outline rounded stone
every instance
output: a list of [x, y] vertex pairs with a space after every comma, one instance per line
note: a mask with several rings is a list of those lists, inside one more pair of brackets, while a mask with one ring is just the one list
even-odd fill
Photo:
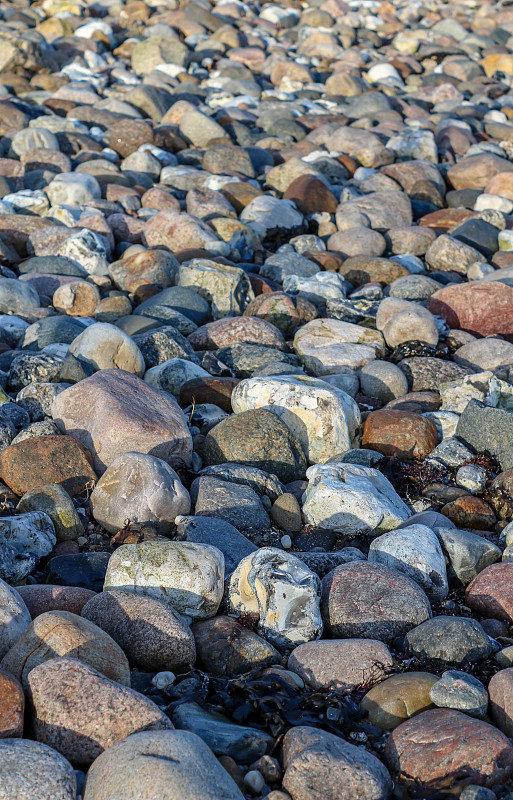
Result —
[[362, 395], [363, 394], [386, 403], [396, 398], [406, 395], [408, 392], [408, 383], [404, 374], [396, 365], [389, 362], [376, 360], [364, 366], [358, 373]]
[[188, 514], [190, 509], [190, 499], [177, 474], [165, 461], [150, 455], [134, 452], [129, 452], [117, 457], [108, 467], [96, 485], [90, 499], [92, 512], [96, 521], [110, 533], [114, 534], [123, 527], [127, 519], [140, 523], [155, 523], [159, 532], [163, 534], [170, 533], [176, 516]]
[[99, 627], [112, 637], [126, 654], [131, 664], [142, 670], [153, 671], [161, 671], [187, 668], [193, 665], [196, 657], [194, 639], [190, 630], [172, 609], [164, 603], [151, 597], [146, 597], [122, 590], [111, 590], [99, 593], [90, 599], [82, 609], [82, 616]]
[[85, 789], [84, 800], [153, 800], [157, 797], [162, 800], [243, 800], [243, 795], [234, 781], [214, 756], [208, 746], [194, 733], [181, 731], [144, 731], [134, 734], [115, 744], [97, 758], [89, 770]]
[[393, 730], [404, 721], [430, 708], [433, 704], [429, 693], [431, 688], [438, 680], [437, 676], [424, 672], [404, 672], [390, 677], [372, 687], [363, 698], [360, 705], [361, 710], [367, 713], [370, 723], [388, 731]]
[[96, 308], [100, 302], [100, 294], [98, 290], [95, 286], [84, 281], [74, 281], [62, 285], [53, 293], [52, 303], [56, 311], [74, 317], [88, 317], [93, 316]]
[[64, 657], [51, 659], [31, 670], [27, 679], [32, 708], [31, 719], [33, 734], [35, 739], [54, 748], [75, 764], [88, 766], [105, 750], [117, 742], [141, 730], [164, 730], [172, 728], [172, 723], [159, 707], [149, 699], [125, 686], [110, 680], [87, 664], [73, 658]]
[[393, 659], [387, 646], [381, 642], [369, 639], [343, 639], [331, 641], [309, 642], [295, 647], [288, 660], [288, 668], [299, 675], [313, 689], [344, 695], [357, 689], [363, 684], [367, 685], [379, 682], [393, 666]]
[[424, 783], [451, 778], [456, 774], [489, 786], [506, 783], [513, 770], [513, 748], [506, 736], [486, 722], [474, 719], [458, 711], [433, 708], [399, 725], [390, 735], [384, 751], [385, 760], [392, 772], [398, 773], [405, 779], [412, 779]]
[[117, 643], [99, 627], [88, 620], [67, 611], [49, 611], [35, 618], [2, 660], [2, 666], [17, 678], [27, 690], [27, 681], [31, 670], [53, 658], [64, 656], [78, 659], [92, 666], [109, 678], [125, 685], [130, 686], [130, 674], [128, 661], [124, 653]]
[[492, 644], [490, 639], [476, 620], [464, 617], [437, 616], [422, 623], [406, 634], [404, 644], [405, 651], [423, 661], [437, 661], [447, 664], [462, 665], [468, 662], [473, 663], [484, 661], [492, 654]]
[[422, 415], [411, 412], [392, 409], [381, 409], [372, 413], [366, 418], [362, 442], [362, 447], [374, 450], [386, 456], [407, 459], [416, 459], [428, 454], [439, 444], [439, 437], [434, 423]]
[[32, 800], [36, 797], [40, 800], [75, 800], [77, 787], [75, 773], [69, 761], [52, 748], [42, 743], [25, 739], [8, 738], [0, 741], [0, 784], [2, 794], [6, 800]]
[[71, 344], [69, 352], [76, 357], [83, 360], [97, 370], [118, 368], [142, 377], [145, 369], [144, 359], [139, 349], [132, 339], [117, 327], [108, 323], [96, 323], [86, 328]]
[[430, 604], [424, 592], [413, 580], [388, 567], [363, 561], [339, 565], [322, 579], [321, 608], [323, 619], [332, 636], [342, 638], [371, 638], [386, 642], [393, 640], [397, 636], [403, 636], [410, 630], [431, 617], [431, 609]]

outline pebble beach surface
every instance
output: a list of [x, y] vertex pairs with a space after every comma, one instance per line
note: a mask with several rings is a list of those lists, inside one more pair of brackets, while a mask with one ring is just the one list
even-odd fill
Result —
[[513, 800], [513, 5], [485, 0], [282, 0], [14, 0], [0, 3], [0, 800]]

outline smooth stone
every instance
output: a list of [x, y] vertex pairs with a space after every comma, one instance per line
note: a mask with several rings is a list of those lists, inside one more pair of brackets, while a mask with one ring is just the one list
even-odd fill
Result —
[[34, 800], [34, 796], [41, 800], [75, 800], [77, 785], [75, 773], [69, 761], [54, 749], [42, 743], [26, 739], [9, 738], [0, 740], [0, 782], [4, 796], [18, 800]]
[[215, 755], [230, 756], [240, 763], [250, 763], [258, 759], [268, 751], [274, 742], [273, 738], [264, 731], [241, 725], [236, 725], [225, 719], [219, 714], [210, 713], [194, 702], [186, 702], [177, 706], [172, 716], [174, 726], [179, 730], [185, 730], [198, 735]]
[[29, 611], [22, 597], [16, 590], [0, 579], [0, 657], [3, 658], [8, 651], [19, 639], [31, 623], [31, 619]]
[[394, 364], [383, 361], [372, 361], [361, 369], [358, 374], [361, 390], [363, 394], [381, 401], [387, 403], [391, 400], [408, 394], [408, 382], [403, 372]]
[[378, 727], [388, 731], [393, 730], [404, 721], [428, 709], [433, 705], [430, 695], [430, 689], [438, 680], [437, 676], [424, 672], [403, 672], [387, 678], [370, 689], [363, 698], [360, 705], [361, 710], [367, 713], [369, 722]]
[[[173, 466], [190, 463], [192, 440], [186, 424], [185, 416], [172, 397], [152, 387], [131, 373], [115, 369], [103, 370], [71, 387], [57, 396], [52, 406], [52, 416], [59, 429], [84, 442], [92, 452], [96, 468], [100, 474], [119, 456], [127, 452], [136, 451], [154, 456]], [[107, 429], [110, 433], [109, 438], [104, 437]]]
[[285, 377], [250, 378], [243, 380], [234, 388], [231, 400], [232, 408], [236, 414], [258, 408], [265, 408], [278, 416], [295, 435], [301, 444], [309, 463], [323, 463], [335, 454], [351, 448], [360, 424], [360, 414], [356, 403], [344, 392], [320, 380], [301, 376]]
[[233, 676], [246, 673], [251, 670], [282, 662], [279, 653], [270, 643], [247, 628], [234, 618], [227, 616], [219, 616], [210, 620], [206, 620], [195, 623], [192, 628], [196, 644], [198, 656], [207, 671], [217, 676]]
[[304, 643], [295, 648], [288, 659], [287, 668], [300, 675], [307, 685], [316, 690], [329, 692], [339, 695], [344, 695], [357, 689], [363, 683], [362, 679], [369, 674], [368, 680], [378, 683], [394, 664], [388, 647], [381, 642], [370, 639], [342, 639], [338, 640]]
[[144, 597], [127, 591], [111, 590], [99, 593], [86, 602], [81, 613], [82, 617], [90, 621], [103, 630], [118, 644], [129, 659], [131, 664], [142, 670], [153, 671], [162, 671], [186, 668], [194, 664], [196, 657], [194, 639], [189, 628], [168, 605], [151, 597]]
[[322, 797], [326, 800], [338, 800], [342, 796], [358, 798], [362, 800], [387, 800], [391, 794], [392, 788], [391, 778], [384, 764], [366, 750], [351, 744], [341, 738], [321, 729], [303, 726], [292, 727], [286, 734], [283, 743], [283, 762], [285, 769], [283, 780], [283, 787], [294, 800], [305, 800], [309, 797]]
[[446, 709], [435, 709], [425, 711], [400, 725], [391, 733], [384, 751], [385, 759], [391, 771], [400, 773], [405, 778], [425, 783], [435, 780], [451, 780], [456, 773], [484, 785], [501, 785], [507, 781], [513, 769], [513, 749], [507, 738], [491, 725], [483, 721], [474, 719], [458, 711]]
[[145, 369], [144, 359], [139, 349], [133, 340], [117, 327], [108, 323], [97, 323], [86, 328], [71, 344], [69, 352], [77, 358], [82, 359], [87, 363], [91, 364], [95, 370], [118, 369], [129, 372], [141, 377]]
[[191, 487], [191, 496], [194, 506], [194, 512], [196, 516], [212, 517], [222, 520], [239, 529], [250, 531], [263, 531], [269, 528], [270, 524], [269, 517], [263, 506], [260, 497], [251, 487], [223, 480], [213, 475], [202, 475], [194, 481]]
[[144, 731], [133, 734], [113, 745], [96, 759], [88, 771], [84, 800], [152, 800], [155, 796], [162, 800], [242, 800], [243, 796], [233, 779], [217, 760], [210, 749], [199, 736], [188, 731], [178, 730], [174, 731]]
[[513, 619], [513, 595], [512, 586], [513, 564], [508, 562], [487, 565], [472, 581], [467, 587], [465, 598], [466, 604], [473, 610], [481, 614], [512, 623]]
[[68, 611], [79, 616], [83, 607], [88, 600], [96, 594], [92, 590], [83, 588], [36, 584], [19, 586], [16, 590], [26, 604], [32, 619], [48, 611]]
[[375, 450], [383, 455], [407, 460], [418, 459], [431, 453], [439, 443], [439, 437], [435, 424], [424, 416], [411, 412], [385, 408], [371, 412], [365, 422], [362, 440], [362, 446], [372, 450]]
[[54, 526], [57, 541], [76, 540], [79, 536], [83, 535], [84, 529], [70, 496], [60, 484], [54, 483], [30, 490], [23, 495], [17, 507], [19, 513], [34, 511], [42, 511], [50, 517]]
[[390, 483], [378, 470], [368, 467], [338, 462], [340, 463], [312, 466], [307, 470], [308, 486], [304, 495], [303, 512], [307, 524], [332, 530], [347, 540], [370, 530], [377, 532], [385, 532], [394, 528], [410, 516], [410, 511], [397, 494]]
[[228, 522], [214, 517], [192, 516], [180, 516], [175, 519], [177, 538], [190, 542], [215, 546], [223, 553], [225, 561], [225, 576], [229, 577], [243, 558], [249, 555], [257, 549], [253, 543], [248, 539], [236, 528]]
[[405, 638], [405, 651], [422, 660], [440, 661], [446, 664], [462, 665], [467, 662], [475, 663], [483, 661], [489, 657], [492, 651], [492, 643], [478, 622], [470, 618], [439, 616], [424, 622], [408, 632]]
[[431, 617], [431, 608], [427, 597], [421, 588], [410, 578], [384, 565], [363, 561], [357, 561], [338, 566], [323, 578], [321, 608], [323, 619], [326, 627], [332, 636], [340, 638], [371, 638], [386, 642], [391, 641], [397, 636], [402, 636]]
[[469, 531], [459, 530], [454, 526], [450, 528], [440, 525], [435, 531], [448, 562], [448, 575], [450, 579], [454, 576], [463, 586], [468, 586], [475, 577], [487, 567], [500, 560], [502, 554], [499, 547], [487, 539]]
[[482, 719], [486, 714], [488, 706], [488, 693], [481, 681], [466, 673], [455, 670], [447, 670], [431, 688], [430, 693], [430, 698], [437, 707], [451, 708], [462, 711], [472, 717]]
[[45, 572], [45, 577], [48, 583], [68, 587], [77, 587], [98, 592], [102, 590], [110, 554], [103, 552], [83, 552], [79, 553], [55, 556], [49, 560]]
[[223, 594], [224, 560], [221, 552], [215, 546], [185, 542], [163, 541], [148, 541], [137, 544], [125, 544], [118, 548], [110, 557], [105, 578], [103, 590], [121, 589], [162, 601], [178, 612], [196, 619], [208, 618], [216, 614]]
[[108, 532], [114, 534], [122, 528], [127, 517], [133, 522], [148, 523], [156, 523], [159, 532], [163, 534], [170, 532], [177, 515], [187, 514], [190, 510], [190, 499], [177, 474], [166, 462], [153, 456], [136, 452], [129, 452], [117, 457], [108, 467], [96, 485], [91, 495], [90, 500], [93, 517]]
[[63, 657], [51, 659], [31, 670], [27, 678], [32, 707], [31, 717], [35, 739], [54, 748], [71, 761], [79, 765], [89, 766], [99, 755], [115, 743], [140, 730], [172, 730], [172, 724], [166, 715], [149, 699], [125, 686], [110, 680], [90, 666], [73, 658]]
[[130, 686], [130, 674], [128, 661], [123, 651], [113, 639], [99, 627], [88, 620], [67, 611], [49, 611], [37, 616], [2, 660], [2, 667], [19, 679], [26, 691], [28, 687], [27, 681], [31, 670], [53, 658], [64, 657], [75, 658], [93, 667], [110, 679], [126, 686]]
[[313, 320], [300, 328], [294, 338], [294, 347], [304, 366], [317, 377], [346, 371], [351, 372], [361, 368], [383, 354], [384, 341], [382, 335], [377, 331], [373, 331], [353, 324], [332, 319]]
[[423, 525], [415, 524], [384, 534], [372, 540], [369, 550], [369, 561], [373, 563], [379, 563], [397, 570], [411, 578], [422, 587], [431, 601], [438, 602], [446, 598], [449, 592], [449, 588], [444, 556], [437, 537], [429, 528]]

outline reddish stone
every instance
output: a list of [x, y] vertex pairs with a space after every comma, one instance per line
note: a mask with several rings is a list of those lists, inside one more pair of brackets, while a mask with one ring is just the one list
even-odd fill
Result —
[[315, 130], [323, 125], [335, 122], [339, 123], [341, 125], [347, 125], [348, 119], [345, 115], [332, 113], [334, 114], [309, 114], [301, 116], [295, 118], [295, 122], [296, 122], [304, 127], [309, 131]]
[[513, 562], [504, 562], [490, 565], [480, 572], [469, 585], [466, 590], [465, 600], [467, 605], [480, 614], [513, 623]]
[[77, 439], [71, 436], [49, 435], [30, 438], [6, 448], [0, 453], [0, 476], [16, 495], [21, 495], [30, 490], [49, 484], [58, 483], [73, 497], [81, 493], [89, 486], [93, 486], [97, 478], [92, 466], [92, 457], [90, 451]]
[[285, 350], [285, 340], [282, 333], [271, 323], [259, 317], [245, 315], [241, 317], [228, 317], [205, 324], [188, 336], [188, 341], [195, 350], [216, 350], [237, 343], [257, 344]]
[[177, 198], [168, 191], [165, 190], [158, 187], [153, 187], [144, 193], [141, 199], [141, 204], [143, 208], [147, 208], [154, 209], [158, 211], [169, 210], [180, 212], [180, 204]]
[[498, 250], [491, 258], [491, 264], [498, 269], [501, 269], [513, 266], [513, 252]]
[[386, 642], [391, 641], [397, 636], [402, 636], [431, 617], [431, 609], [429, 601], [422, 589], [411, 579], [395, 570], [383, 565], [366, 561], [359, 561], [340, 565], [327, 574], [322, 580], [321, 611], [324, 623], [332, 637], [341, 639], [352, 638], [368, 638]]
[[449, 286], [439, 290], [430, 297], [428, 307], [432, 314], [444, 316], [450, 328], [458, 328], [468, 331], [472, 334], [485, 337], [496, 334], [507, 336], [513, 335], [513, 287], [496, 281], [488, 282], [473, 282]]
[[440, 781], [469, 778], [473, 784], [492, 786], [505, 783], [513, 770], [513, 749], [506, 736], [486, 722], [472, 718], [458, 711], [446, 709], [432, 709], [401, 723], [390, 735], [384, 751], [385, 759], [392, 773], [398, 773], [404, 778], [419, 781], [425, 789]]
[[466, 495], [458, 498], [448, 503], [441, 509], [441, 513], [452, 521], [458, 528], [481, 530], [493, 530], [496, 521], [496, 517], [491, 508], [486, 502], [479, 498], [471, 495]]
[[247, 273], [247, 276], [250, 280], [251, 286], [256, 297], [262, 294], [265, 294], [280, 290], [281, 286], [276, 282], [261, 276], [255, 273]]
[[297, 327], [302, 323], [295, 303], [290, 296], [282, 292], [273, 292], [259, 295], [249, 303], [244, 312], [244, 316], [254, 316], [259, 317], [270, 322], [287, 335], [291, 335]]
[[154, 137], [152, 126], [146, 121], [131, 118], [129, 121], [125, 119], [114, 124], [110, 129], [109, 142], [109, 146], [117, 152], [124, 158], [137, 151], [142, 144], [153, 143]]
[[58, 542], [52, 550], [50, 556], [51, 557], [62, 555], [76, 554], [80, 552], [80, 548], [78, 544], [75, 540], [65, 540], [67, 541]]
[[220, 189], [221, 193], [231, 204], [237, 212], [239, 214], [254, 198], [262, 195], [263, 193], [260, 189], [247, 182], [241, 182], [239, 183], [230, 183], [224, 186]]
[[47, 231], [56, 227], [52, 221], [46, 218], [17, 213], [18, 214], [4, 214], [0, 215], [0, 235], [6, 238], [9, 242], [21, 256], [27, 256], [27, 244], [30, 236], [35, 232], [43, 228]]
[[488, 194], [498, 195], [507, 199], [513, 200], [513, 172], [500, 172], [491, 177], [486, 184], [485, 191]]
[[336, 272], [340, 270], [344, 260], [344, 256], [340, 253], [336, 251], [307, 251], [304, 255], [310, 260], [318, 264], [322, 270]]
[[18, 680], [4, 669], [0, 668], [0, 739], [9, 738], [19, 738], [23, 737], [24, 716], [25, 698], [22, 686]]
[[494, 721], [499, 728], [509, 737], [513, 737], [513, 668], [508, 668], [498, 672], [491, 678], [488, 688], [490, 700], [489, 710]]
[[513, 163], [506, 159], [492, 153], [481, 153], [481, 154], [465, 158], [460, 161], [448, 170], [447, 177], [453, 189], [478, 189], [483, 191], [492, 177], [500, 173], [513, 172]]
[[445, 232], [459, 224], [474, 216], [476, 212], [461, 208], [449, 208], [435, 211], [425, 215], [418, 220], [418, 225], [433, 228], [441, 232]]
[[305, 215], [324, 211], [334, 214], [338, 206], [338, 202], [336, 198], [323, 181], [312, 175], [302, 175], [296, 179], [289, 185], [282, 198], [293, 201], [301, 212]]
[[210, 377], [206, 378], [198, 378], [190, 380], [183, 384], [180, 390], [180, 401], [184, 407], [193, 403], [197, 404], [210, 403], [215, 404], [228, 413], [232, 413], [231, 400], [231, 396], [234, 388], [239, 383], [239, 379], [224, 377]]
[[383, 409], [373, 412], [366, 418], [362, 442], [362, 447], [374, 450], [387, 456], [405, 459], [412, 459], [419, 458], [428, 454], [439, 444], [439, 438], [437, 430], [433, 422], [420, 414], [416, 414], [408, 411], [393, 409]]

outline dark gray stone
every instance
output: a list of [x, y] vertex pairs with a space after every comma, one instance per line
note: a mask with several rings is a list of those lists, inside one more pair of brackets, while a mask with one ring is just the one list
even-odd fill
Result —
[[469, 618], [439, 616], [434, 618], [427, 620], [406, 634], [404, 645], [406, 653], [419, 658], [422, 662], [434, 660], [449, 664], [462, 665], [468, 662], [473, 663], [480, 662], [488, 658], [493, 653], [493, 647], [491, 641], [477, 621]]
[[448, 570], [448, 577], [451, 582], [455, 581], [466, 586], [486, 567], [500, 560], [502, 556], [502, 550], [487, 539], [469, 531], [460, 530], [455, 527], [450, 527], [446, 525], [433, 529], [439, 540], [445, 556], [449, 559]]
[[267, 530], [270, 526], [269, 518], [263, 507], [259, 496], [248, 486], [227, 482], [211, 476], [203, 476], [195, 480], [191, 486], [190, 492], [196, 515], [207, 517], [215, 517], [229, 523], [238, 529], [245, 530]]
[[210, 516], [181, 516], [176, 519], [177, 539], [203, 544], [213, 545], [222, 551], [225, 559], [225, 577], [230, 576], [242, 559], [258, 548], [251, 542], [235, 527], [227, 521]]
[[460, 416], [456, 430], [456, 436], [477, 453], [487, 450], [498, 460], [503, 471], [511, 469], [513, 465], [513, 412], [505, 409], [495, 408], [488, 406], [481, 402], [473, 399], [468, 404]]

